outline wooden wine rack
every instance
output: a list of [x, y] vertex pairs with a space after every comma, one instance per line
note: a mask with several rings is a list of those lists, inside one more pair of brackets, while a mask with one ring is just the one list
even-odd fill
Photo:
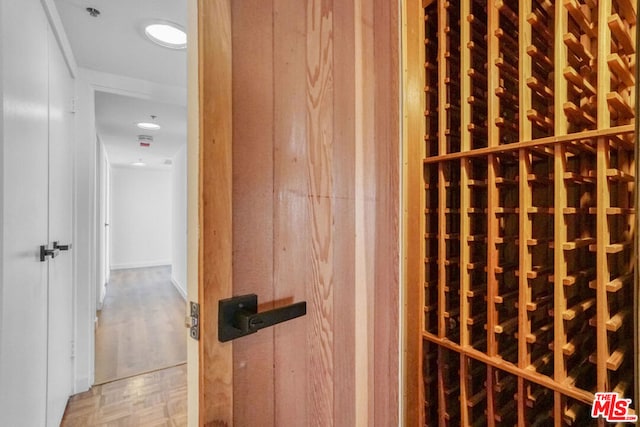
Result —
[[634, 354], [636, 348], [634, 318], [634, 271], [635, 117], [636, 3], [629, 0], [496, 0], [424, 1], [424, 159], [421, 225], [424, 236], [420, 269], [425, 285], [420, 287], [424, 309], [420, 314], [423, 340], [420, 350], [424, 426], [529, 425], [583, 426], [599, 424], [590, 417], [590, 407], [596, 391], [615, 391], [636, 404]]

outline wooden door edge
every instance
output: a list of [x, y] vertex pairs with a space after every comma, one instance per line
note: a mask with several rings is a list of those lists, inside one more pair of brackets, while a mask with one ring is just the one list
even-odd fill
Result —
[[189, 338], [188, 351], [188, 426], [196, 426], [212, 424], [229, 426], [233, 424], [232, 366], [232, 347], [230, 343], [220, 344], [217, 339], [217, 300], [231, 295], [231, 59], [231, 17], [229, 0], [189, 0], [188, 7], [188, 200], [188, 291], [189, 299], [200, 304], [200, 341]]
[[218, 300], [231, 296], [232, 291], [232, 67], [231, 26], [231, 0], [198, 0], [198, 23], [197, 49], [198, 55], [199, 132], [198, 223], [198, 294], [200, 306], [199, 385], [199, 425], [233, 425], [233, 384], [232, 343], [219, 343], [217, 334]]
[[420, 265], [421, 252], [420, 239], [421, 233], [415, 231], [421, 227], [420, 208], [423, 204], [421, 193], [413, 194], [408, 190], [422, 184], [422, 169], [423, 147], [420, 143], [424, 130], [424, 121], [421, 114], [423, 101], [422, 96], [416, 98], [415, 93], [422, 93], [424, 78], [423, 68], [415, 65], [424, 63], [423, 52], [419, 43], [424, 37], [424, 29], [420, 21], [421, 0], [403, 0], [401, 13], [402, 17], [401, 35], [402, 47], [401, 57], [402, 63], [402, 146], [403, 160], [402, 183], [402, 202], [403, 206], [402, 231], [403, 271], [402, 269], [403, 333], [402, 387], [401, 420], [407, 425], [422, 425], [424, 393], [421, 384], [422, 360], [421, 329], [422, 319], [420, 303], [423, 299], [419, 284], [424, 274], [411, 266]]

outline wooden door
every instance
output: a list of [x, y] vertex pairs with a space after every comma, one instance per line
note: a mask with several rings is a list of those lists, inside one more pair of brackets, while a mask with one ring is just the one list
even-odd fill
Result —
[[49, 30], [49, 175], [48, 179], [49, 201], [49, 247], [53, 247], [56, 242], [62, 250], [59, 255], [49, 261], [48, 288], [48, 303], [47, 402], [47, 425], [58, 426], [62, 418], [68, 398], [72, 391], [72, 376], [73, 304], [72, 294], [73, 280], [72, 266], [73, 248], [69, 246], [72, 240], [73, 198], [73, 155], [72, 151], [74, 124], [72, 105], [74, 92], [73, 81], [53, 33]]
[[[399, 330], [399, 215], [398, 8], [393, 2], [292, 0], [204, 1], [191, 1], [191, 22], [197, 22], [197, 48], [190, 38], [192, 79], [190, 106], [197, 102], [200, 111], [191, 110], [189, 168], [199, 165], [199, 175], [190, 175], [190, 212], [190, 257], [198, 256], [198, 265], [190, 264], [190, 283], [197, 281], [201, 318], [197, 388], [192, 380], [191, 396], [199, 396], [199, 419], [190, 418], [190, 424], [250, 426], [313, 425], [396, 425], [398, 420]], [[217, 338], [218, 299], [256, 292], [262, 310], [307, 300], [307, 315], [222, 345]]]

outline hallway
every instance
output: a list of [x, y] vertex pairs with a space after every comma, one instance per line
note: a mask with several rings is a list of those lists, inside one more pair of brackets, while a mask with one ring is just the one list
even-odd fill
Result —
[[171, 271], [169, 265], [159, 267], [116, 270], [112, 271], [103, 307], [98, 316], [98, 325], [96, 329], [95, 384], [100, 384], [178, 365], [186, 362], [186, 333], [183, 324], [185, 302], [171, 283]]
[[90, 391], [70, 397], [62, 426], [88, 426], [111, 425], [128, 426], [153, 425], [186, 426], [187, 393], [186, 388], [186, 332], [182, 325], [184, 310], [184, 301], [171, 282], [171, 266], [116, 270], [112, 271], [103, 308], [99, 313], [96, 331], [96, 367], [95, 384]]

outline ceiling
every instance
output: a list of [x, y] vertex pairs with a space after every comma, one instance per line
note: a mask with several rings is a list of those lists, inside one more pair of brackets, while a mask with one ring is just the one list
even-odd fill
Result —
[[[167, 87], [169, 91], [186, 88], [186, 50], [176, 50], [155, 45], [144, 36], [143, 25], [156, 19], [173, 22], [186, 29], [186, 0], [54, 0], [77, 64], [82, 68], [125, 78], [143, 80], [157, 87]], [[98, 134], [106, 149], [111, 164], [130, 164], [141, 158], [149, 166], [161, 166], [177, 152], [186, 142], [186, 109], [184, 100], [174, 105], [162, 102], [119, 94], [96, 91], [96, 125]], [[156, 122], [163, 127], [157, 131], [143, 131], [134, 125], [140, 121], [151, 121], [150, 115], [157, 115]], [[149, 148], [141, 148], [137, 140], [140, 134], [153, 135], [154, 141]], [[101, 14], [94, 18], [86, 11], [87, 7], [97, 8]]]
[[[165, 165], [166, 160], [170, 160], [175, 154], [186, 142], [186, 107], [177, 105], [166, 104], [109, 93], [97, 92], [95, 97], [96, 109], [96, 124], [99, 137], [107, 149], [110, 164], [129, 164], [140, 159], [150, 167], [161, 167]], [[135, 124], [141, 121], [154, 122], [161, 125], [161, 129], [156, 131], [139, 129]], [[150, 147], [141, 147], [138, 141], [138, 135], [148, 135], [154, 137]], [[155, 120], [151, 119], [151, 115], [157, 116]]]

